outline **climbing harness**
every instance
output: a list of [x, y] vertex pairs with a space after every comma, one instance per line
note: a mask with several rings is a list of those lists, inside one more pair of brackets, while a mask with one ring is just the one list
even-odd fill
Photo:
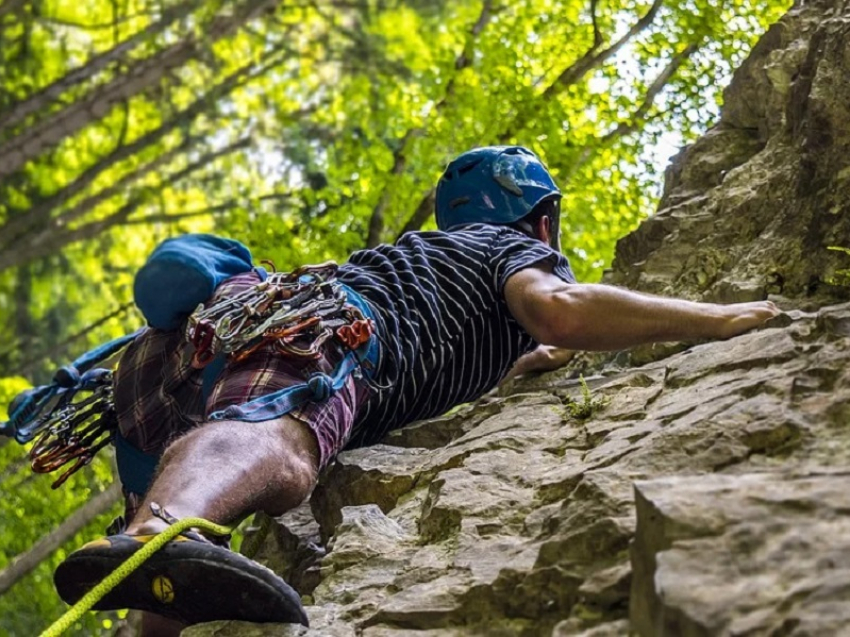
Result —
[[240, 293], [198, 308], [188, 319], [186, 337], [197, 349], [192, 365], [203, 367], [221, 354], [238, 361], [269, 342], [284, 356], [309, 360], [321, 357], [322, 347], [329, 341], [335, 341], [345, 354], [331, 374], [315, 373], [304, 382], [261, 396], [241, 405], [233, 405], [209, 415], [210, 420], [264, 421], [281, 416], [309, 401], [323, 401], [342, 388], [350, 375], [364, 368], [369, 372], [376, 362], [376, 348], [373, 321], [363, 313], [369, 310], [359, 295], [336, 280], [337, 263], [329, 262], [319, 265], [302, 267], [290, 273], [272, 273], [263, 281]]
[[[192, 365], [200, 370], [219, 357], [238, 362], [269, 343], [283, 356], [307, 360], [318, 359], [327, 343], [335, 342], [345, 355], [331, 375], [318, 373], [303, 383], [212, 414], [211, 419], [265, 420], [282, 415], [310, 400], [324, 400], [341, 388], [350, 375], [375, 364], [374, 323], [365, 313], [369, 310], [357, 294], [336, 280], [337, 263], [329, 262], [319, 265], [302, 267], [292, 272], [271, 272], [264, 280], [237, 294], [199, 305], [186, 321], [185, 337], [195, 348]], [[101, 346], [59, 370], [51, 384], [25, 391], [12, 402], [10, 422], [0, 425], [0, 433], [14, 435], [21, 444], [35, 440], [30, 456], [32, 469], [38, 473], [53, 472], [71, 464], [51, 485], [57, 489], [74, 473], [90, 463], [98, 451], [113, 441], [118, 448], [117, 417], [113, 401], [113, 375], [111, 370], [92, 367], [118, 353], [140, 334], [141, 330]]]

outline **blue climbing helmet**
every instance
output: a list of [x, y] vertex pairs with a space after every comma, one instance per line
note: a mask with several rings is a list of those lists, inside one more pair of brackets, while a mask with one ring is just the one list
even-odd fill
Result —
[[521, 146], [491, 146], [479, 148], [463, 153], [449, 164], [438, 183], [436, 194], [436, 219], [439, 229], [444, 231], [463, 224], [474, 223], [511, 224], [527, 216], [538, 203], [551, 198], [560, 199], [561, 194], [545, 166], [533, 152]]

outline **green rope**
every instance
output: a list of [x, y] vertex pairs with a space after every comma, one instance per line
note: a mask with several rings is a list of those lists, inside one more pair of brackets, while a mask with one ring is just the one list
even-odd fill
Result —
[[189, 528], [196, 528], [217, 535], [227, 535], [232, 532], [232, 528], [214, 523], [201, 518], [186, 518], [173, 523], [164, 531], [153, 538], [96, 586], [86, 594], [62, 616], [40, 635], [40, 637], [57, 637], [67, 630], [76, 622], [101, 599], [149, 558], [153, 554], [178, 535]]
[[240, 550], [242, 554], [250, 559], [253, 559], [261, 547], [272, 527], [273, 518], [261, 512], [257, 512], [254, 517], [254, 525], [259, 521], [259, 525], [257, 529], [254, 533], [244, 540]]

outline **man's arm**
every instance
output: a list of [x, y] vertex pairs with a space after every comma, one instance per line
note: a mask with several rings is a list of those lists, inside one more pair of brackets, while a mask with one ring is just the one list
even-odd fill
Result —
[[775, 305], [769, 301], [724, 305], [650, 296], [606, 285], [592, 284], [567, 284], [544, 268], [530, 268], [519, 271], [509, 278], [505, 286], [505, 298], [512, 315], [538, 342], [563, 348], [600, 351], [623, 349], [644, 343], [709, 338], [728, 338], [755, 328], [779, 313]]

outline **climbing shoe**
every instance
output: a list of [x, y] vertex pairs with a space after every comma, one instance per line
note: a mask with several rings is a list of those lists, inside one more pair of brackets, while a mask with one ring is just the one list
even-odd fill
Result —
[[[308, 626], [308, 620], [298, 595], [291, 587], [272, 571], [242, 555], [211, 543], [193, 534], [193, 538], [180, 535], [156, 552], [92, 607], [96, 610], [111, 610], [129, 608], [151, 612], [189, 624], [220, 620], [239, 620], [258, 623], [298, 623]], [[60, 596], [67, 604], [74, 604], [140, 549], [155, 536], [133, 536], [119, 534], [90, 542], [69, 556], [55, 571], [54, 582]]]

